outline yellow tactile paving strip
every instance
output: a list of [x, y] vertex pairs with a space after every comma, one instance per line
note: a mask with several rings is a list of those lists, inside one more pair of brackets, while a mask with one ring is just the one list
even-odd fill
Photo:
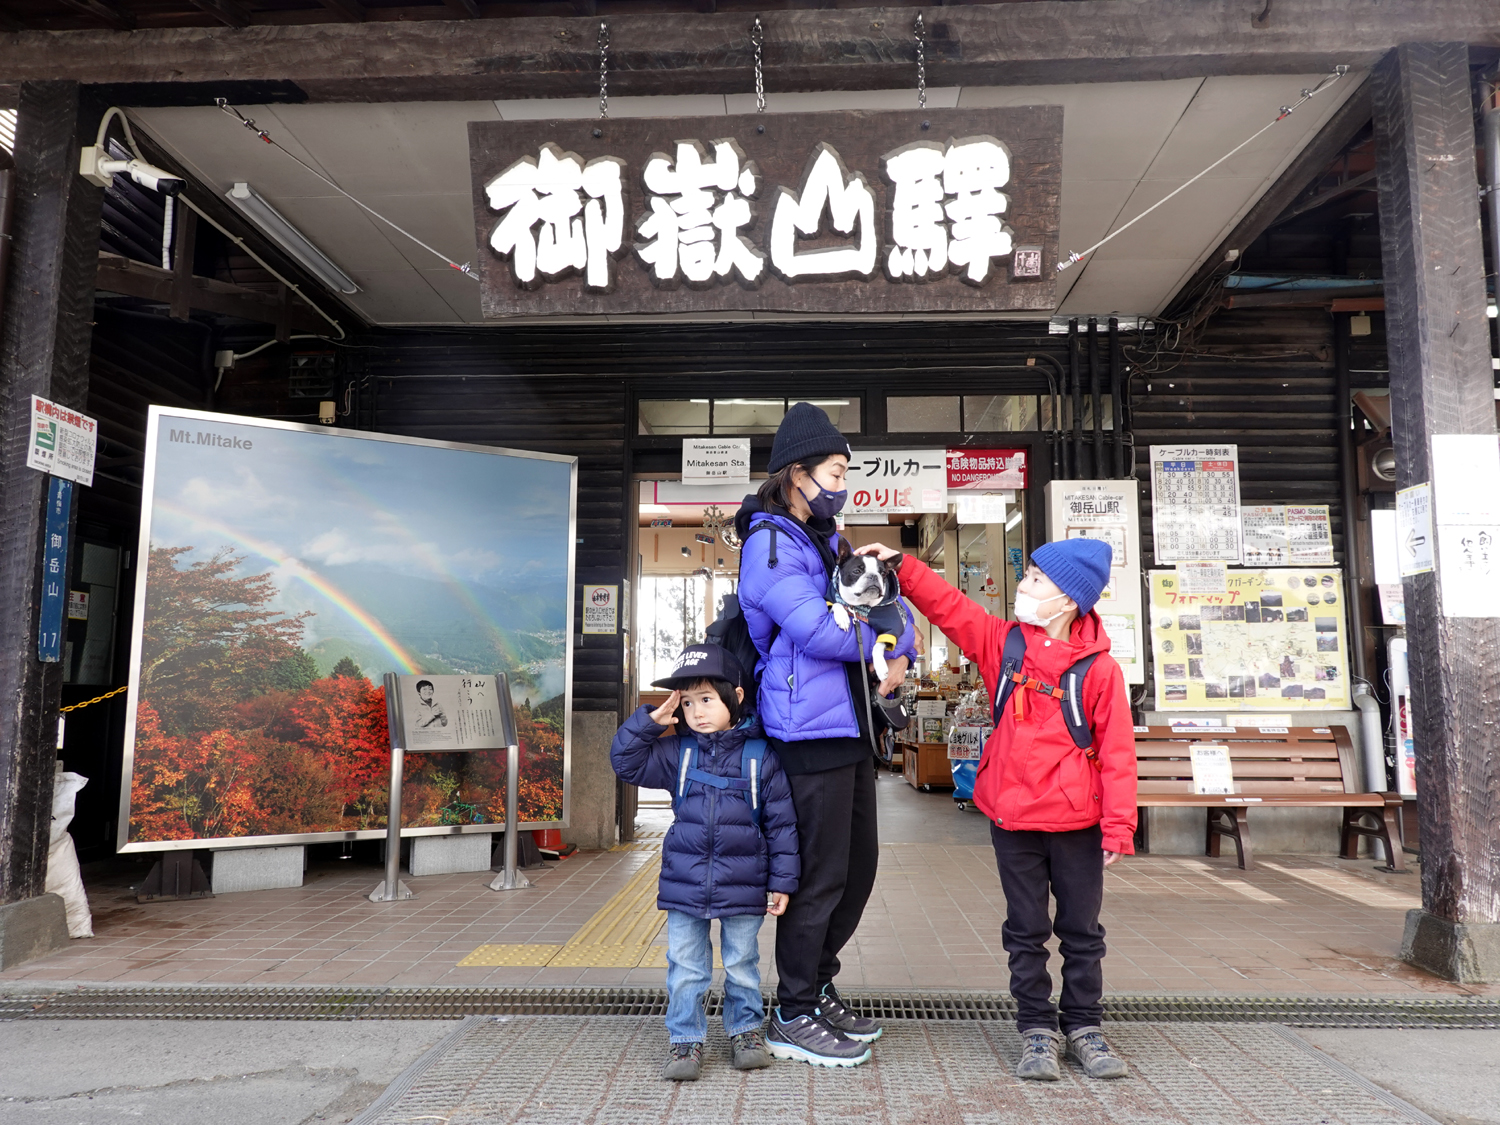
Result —
[[457, 963], [459, 967], [550, 967], [599, 968], [666, 967], [665, 947], [652, 945], [665, 923], [665, 915], [655, 907], [661, 867], [660, 833], [656, 838], [639, 841], [640, 848], [658, 852], [563, 945], [493, 944], [481, 945]]

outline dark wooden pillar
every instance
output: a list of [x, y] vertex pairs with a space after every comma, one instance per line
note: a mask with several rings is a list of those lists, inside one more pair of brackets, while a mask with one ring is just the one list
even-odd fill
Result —
[[17, 187], [10, 280], [0, 333], [0, 911], [0, 959], [12, 962], [45, 951], [46, 935], [35, 929], [57, 899], [43, 900], [62, 666], [39, 662], [37, 652], [44, 506], [48, 477], [25, 466], [32, 393], [82, 410], [87, 392], [92, 311], [103, 193], [79, 177], [80, 91], [74, 82], [23, 83], [19, 101], [15, 158]]
[[[1402, 487], [1430, 481], [1430, 439], [1437, 434], [1495, 434], [1495, 417], [1475, 158], [1475, 132], [1467, 47], [1462, 43], [1402, 45], [1384, 58], [1372, 76], [1391, 393], [1398, 484]], [[1421, 838], [1423, 908], [1408, 916], [1403, 955], [1414, 964], [1459, 981], [1500, 980], [1500, 706], [1500, 619], [1446, 616], [1438, 572], [1405, 579]]]

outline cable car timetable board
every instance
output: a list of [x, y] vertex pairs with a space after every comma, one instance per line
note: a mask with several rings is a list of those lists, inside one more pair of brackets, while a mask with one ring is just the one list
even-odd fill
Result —
[[1300, 569], [1229, 570], [1222, 593], [1182, 593], [1178, 572], [1158, 570], [1150, 572], [1150, 609], [1157, 710], [1336, 710], [1350, 707], [1346, 652], [1347, 646], [1341, 570], [1334, 568]]
[[505, 818], [507, 755], [501, 735], [495, 673], [507, 673], [520, 745], [519, 828], [567, 824], [577, 458], [152, 406], [149, 415], [118, 848], [127, 852], [384, 837], [391, 758], [384, 676], [400, 682], [400, 713], [409, 719], [401, 830], [406, 835], [494, 831]]

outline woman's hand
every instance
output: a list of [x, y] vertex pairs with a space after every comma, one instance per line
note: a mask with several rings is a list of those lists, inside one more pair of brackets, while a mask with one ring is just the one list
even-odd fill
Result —
[[680, 704], [681, 692], [674, 690], [667, 699], [660, 706], [650, 713], [651, 720], [659, 725], [674, 729], [676, 723], [675, 712]]
[[785, 913], [789, 902], [789, 895], [779, 892], [768, 892], [767, 901], [767, 914], [779, 917]]
[[873, 543], [861, 547], [855, 550], [854, 554], [859, 556], [870, 555], [875, 555], [879, 561], [888, 562], [899, 557], [902, 553], [879, 543]]
[[903, 682], [910, 662], [904, 655], [888, 659], [887, 664], [887, 673], [878, 686], [878, 693], [882, 696], [886, 696], [895, 691]]

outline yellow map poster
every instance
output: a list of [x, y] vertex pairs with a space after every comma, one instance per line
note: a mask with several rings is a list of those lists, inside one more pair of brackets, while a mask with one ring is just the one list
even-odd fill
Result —
[[1279, 568], [1227, 571], [1223, 592], [1182, 593], [1177, 571], [1153, 570], [1150, 574], [1152, 644], [1157, 710], [1273, 711], [1343, 709], [1350, 707], [1346, 652], [1347, 646], [1342, 575], [1338, 568]]

